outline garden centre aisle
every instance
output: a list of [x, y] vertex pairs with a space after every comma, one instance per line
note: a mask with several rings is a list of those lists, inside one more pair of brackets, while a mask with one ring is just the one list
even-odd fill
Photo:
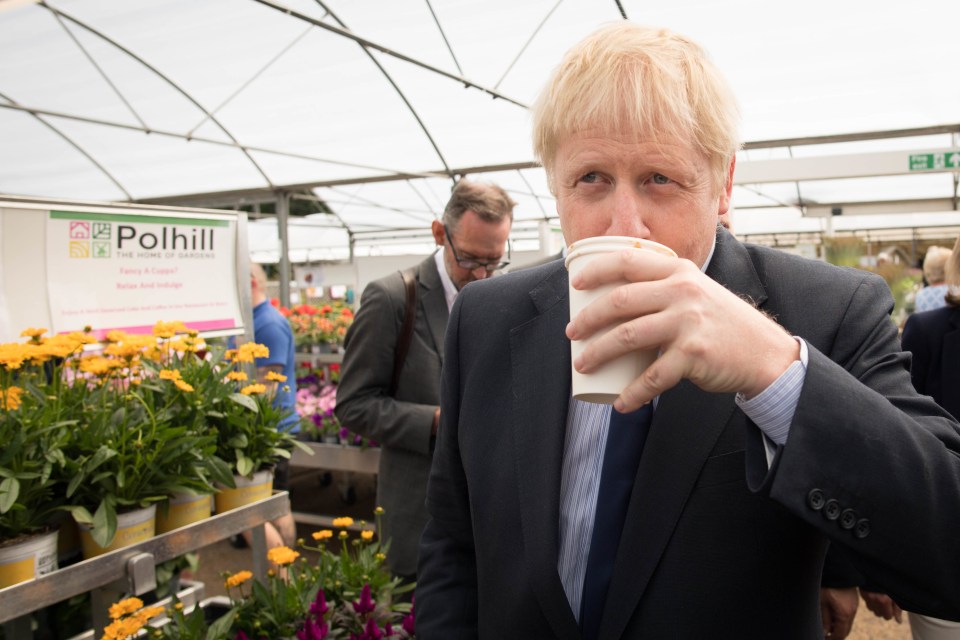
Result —
[[[374, 475], [354, 474], [350, 480], [356, 492], [356, 502], [350, 506], [343, 503], [337, 485], [344, 480], [334, 471], [332, 482], [326, 486], [320, 486], [318, 472], [309, 471], [296, 474], [291, 482], [291, 501], [293, 511], [320, 514], [333, 514], [352, 517], [356, 520], [371, 520], [376, 496]], [[250, 549], [237, 549], [225, 540], [201, 550], [200, 567], [194, 579], [204, 583], [206, 597], [227, 594], [221, 574], [226, 571], [231, 573], [251, 568]], [[902, 624], [881, 619], [868, 610], [861, 600], [853, 630], [846, 640], [912, 640], [906, 614]], [[318, 526], [298, 524], [298, 537], [309, 539]]]

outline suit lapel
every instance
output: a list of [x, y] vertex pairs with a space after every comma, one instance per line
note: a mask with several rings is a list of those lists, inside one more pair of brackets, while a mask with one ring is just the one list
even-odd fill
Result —
[[952, 311], [948, 320], [950, 329], [944, 334], [943, 351], [941, 362], [941, 391], [944, 402], [944, 407], [954, 416], [960, 418], [960, 400], [957, 400], [956, 390], [960, 388], [960, 369], [955, 365], [960, 359], [960, 307]]
[[[629, 622], [665, 550], [705, 462], [735, 410], [733, 395], [705, 393], [687, 380], [663, 394], [659, 399], [639, 466], [601, 624], [600, 637], [619, 638]], [[759, 305], [765, 300], [765, 294], [745, 248], [721, 230], [707, 274], [734, 292], [748, 297]]]
[[423, 311], [434, 345], [434, 349], [439, 356], [442, 364], [443, 358], [444, 335], [449, 316], [449, 311], [446, 301], [446, 297], [434, 257], [431, 256], [420, 264], [418, 280], [418, 299]]
[[563, 333], [569, 318], [566, 270], [561, 265], [530, 294], [537, 313], [530, 320], [512, 329], [510, 339], [513, 414], [516, 421], [513, 429], [521, 510], [521, 524], [525, 549], [535, 592], [555, 637], [573, 640], [579, 639], [579, 632], [560, 580], [557, 567], [559, 552], [559, 494], [566, 419], [570, 390], [570, 353]]

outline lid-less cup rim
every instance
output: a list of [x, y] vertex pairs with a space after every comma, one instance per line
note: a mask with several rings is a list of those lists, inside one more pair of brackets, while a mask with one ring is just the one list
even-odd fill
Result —
[[677, 257], [676, 253], [668, 247], [654, 241], [634, 237], [622, 236], [598, 236], [579, 240], [571, 244], [568, 249], [568, 254], [565, 260], [565, 265], [568, 269], [571, 261], [584, 255], [599, 253], [606, 253], [630, 248], [651, 250], [673, 258]]

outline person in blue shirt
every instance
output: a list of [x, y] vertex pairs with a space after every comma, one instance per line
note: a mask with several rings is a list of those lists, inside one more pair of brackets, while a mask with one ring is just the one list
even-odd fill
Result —
[[[276, 389], [275, 404], [289, 410], [289, 414], [280, 423], [279, 428], [289, 430], [294, 433], [299, 433], [299, 417], [295, 409], [296, 389], [294, 336], [288, 322], [270, 302], [266, 293], [266, 274], [260, 264], [250, 263], [251, 302], [253, 310], [254, 341], [269, 348], [269, 357], [257, 358], [255, 364], [259, 381], [264, 384], [278, 384], [265, 379], [269, 372], [279, 373], [287, 378]], [[288, 513], [265, 525], [267, 549], [283, 545], [294, 547], [296, 537], [296, 526], [292, 514]], [[289, 464], [285, 459], [279, 461], [275, 470], [274, 489], [288, 490]], [[242, 533], [243, 541], [250, 545], [251, 537], [249, 530]], [[236, 539], [233, 544], [242, 544]]]

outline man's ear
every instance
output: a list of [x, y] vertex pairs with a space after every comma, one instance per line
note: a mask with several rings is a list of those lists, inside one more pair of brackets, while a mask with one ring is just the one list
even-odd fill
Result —
[[443, 224], [440, 220], [434, 220], [431, 225], [431, 229], [435, 242], [437, 246], [444, 246], [446, 242], [446, 236]]
[[721, 192], [719, 200], [718, 217], [728, 212], [731, 206], [733, 179], [735, 170], [736, 156], [731, 159], [728, 170], [726, 183]]

